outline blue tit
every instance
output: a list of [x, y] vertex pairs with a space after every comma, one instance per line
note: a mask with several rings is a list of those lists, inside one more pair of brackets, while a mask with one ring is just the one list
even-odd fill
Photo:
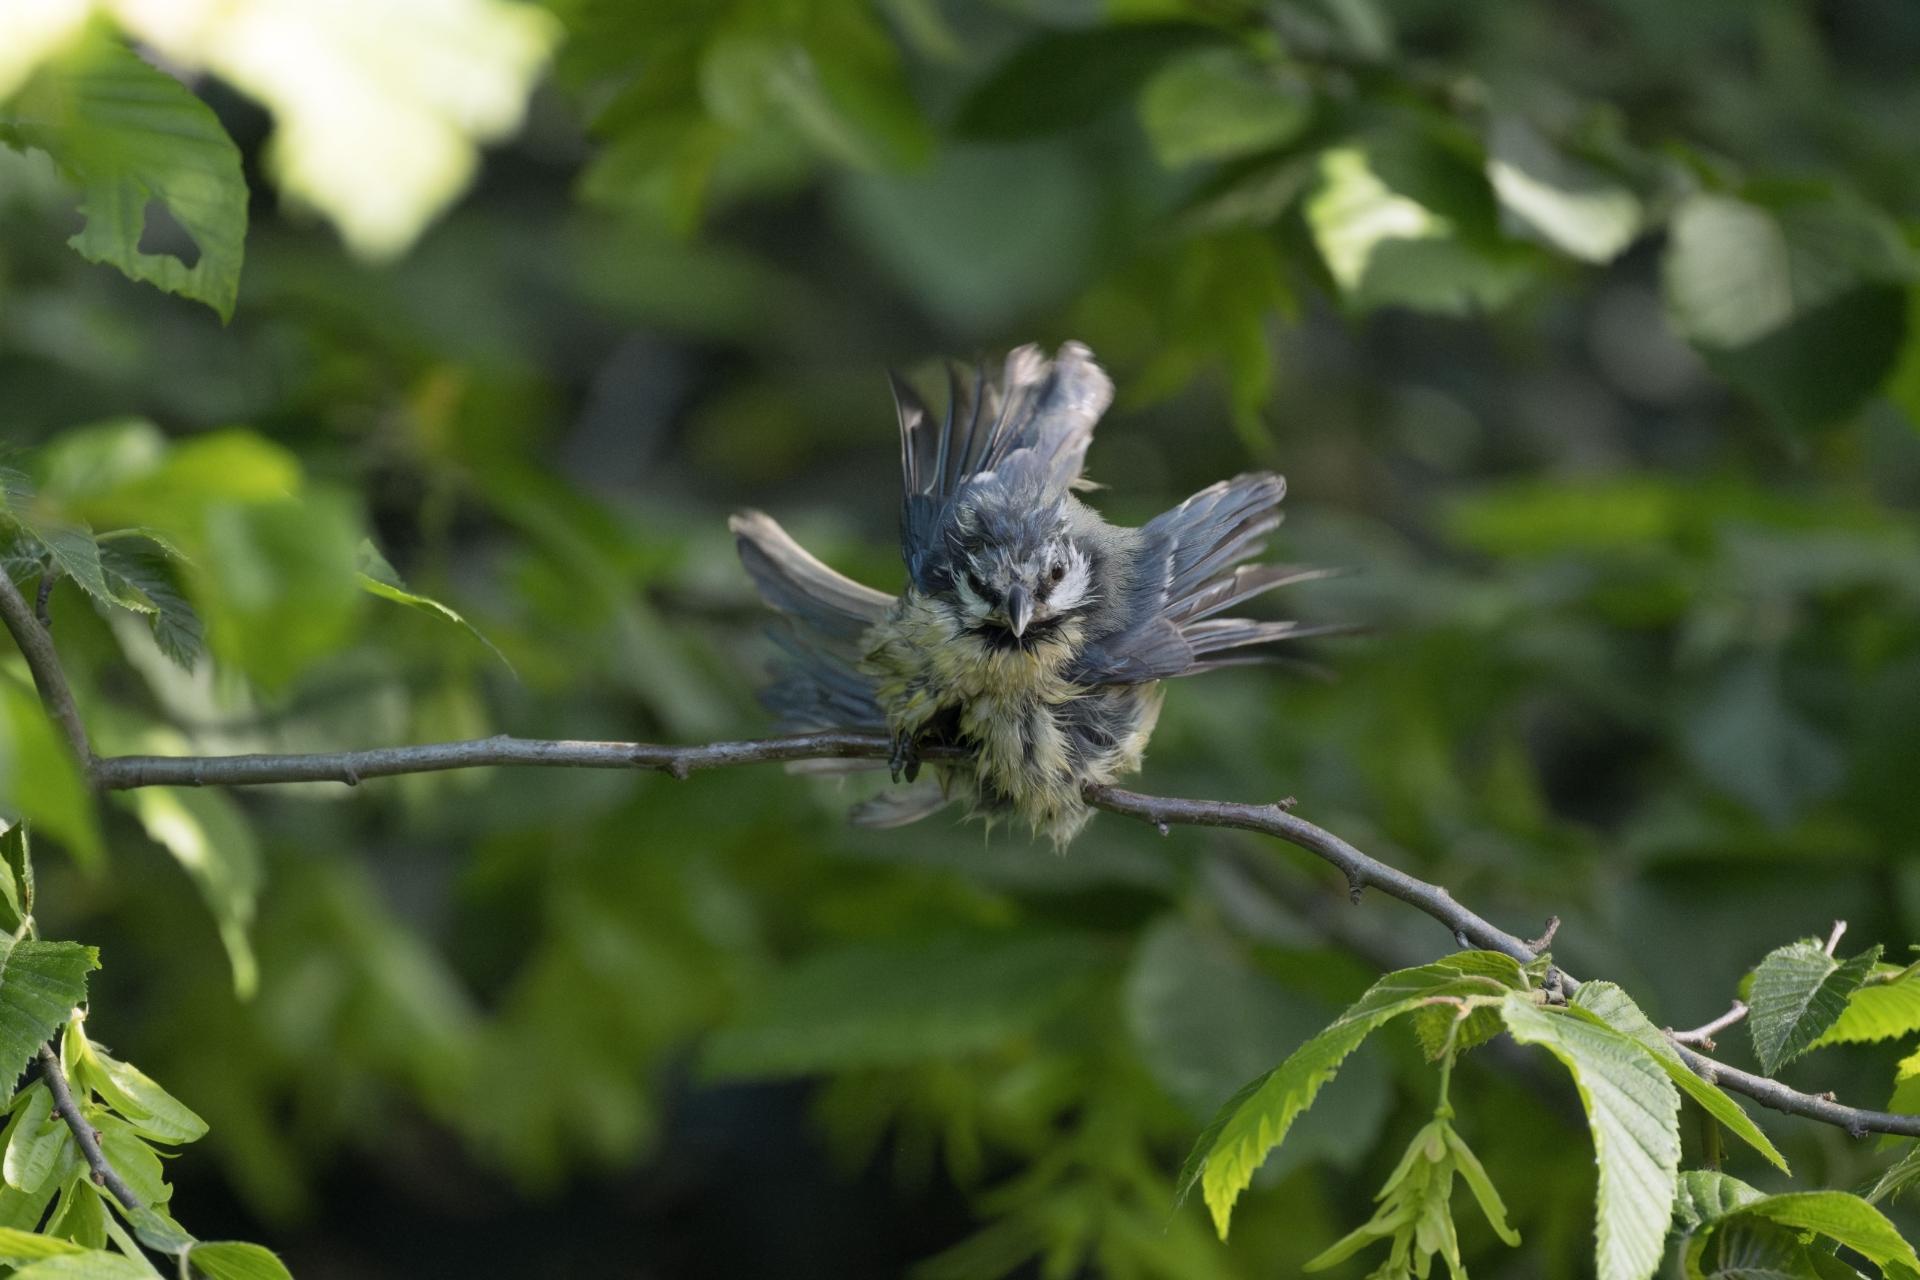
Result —
[[[1111, 525], [1077, 496], [1094, 427], [1113, 399], [1112, 382], [1083, 345], [1069, 341], [1051, 360], [1033, 345], [1012, 351], [998, 380], [950, 372], [946, 411], [936, 420], [914, 390], [894, 380], [904, 487], [900, 537], [909, 583], [897, 598], [854, 582], [813, 558], [764, 513], [744, 512], [730, 521], [743, 563], [766, 603], [785, 617], [775, 636], [785, 653], [764, 699], [789, 730], [868, 730], [892, 735], [894, 787], [854, 809], [856, 823], [886, 827], [916, 821], [957, 799], [974, 815], [1017, 818], [1062, 848], [1090, 819], [1085, 791], [1139, 770], [1167, 679], [1266, 656], [1270, 647], [1313, 633], [1296, 623], [1221, 616], [1259, 594], [1319, 574], [1295, 567], [1252, 563], [1279, 520], [1285, 481], [1270, 472], [1249, 473], [1210, 486], [1138, 529]], [[935, 777], [919, 779], [919, 754], [929, 743], [962, 750], [964, 759], [935, 763]]]

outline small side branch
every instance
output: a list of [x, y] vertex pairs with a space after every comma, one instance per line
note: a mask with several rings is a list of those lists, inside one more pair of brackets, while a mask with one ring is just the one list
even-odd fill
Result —
[[51, 1094], [55, 1111], [68, 1126], [82, 1155], [90, 1170], [93, 1182], [109, 1191], [130, 1213], [143, 1207], [142, 1200], [113, 1168], [101, 1149], [100, 1136], [82, 1112], [73, 1096], [58, 1055], [50, 1045], [42, 1045], [37, 1054], [42, 1075]]
[[1707, 1081], [1747, 1097], [1771, 1109], [1812, 1119], [1843, 1129], [1857, 1139], [1873, 1133], [1920, 1137], [1920, 1115], [1902, 1114], [1856, 1108], [1839, 1103], [1829, 1095], [1813, 1095], [1794, 1090], [1777, 1082], [1712, 1060], [1681, 1044], [1675, 1046], [1688, 1067]]
[[0, 623], [12, 635], [24, 658], [44, 706], [82, 768], [89, 771], [93, 759], [84, 726], [49, 633], [36, 616], [34, 609], [4, 572], [0, 572]]
[[1737, 1024], [1748, 1015], [1748, 1007], [1743, 1001], [1735, 1000], [1727, 1011], [1718, 1017], [1698, 1027], [1683, 1031], [1667, 1031], [1668, 1037], [1678, 1045], [1699, 1046], [1710, 1050], [1715, 1047], [1715, 1037], [1721, 1032]]

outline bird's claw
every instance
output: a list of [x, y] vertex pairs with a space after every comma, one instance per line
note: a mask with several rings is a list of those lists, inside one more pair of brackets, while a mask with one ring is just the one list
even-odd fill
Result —
[[911, 735], [902, 733], [894, 736], [892, 751], [888, 761], [892, 778], [896, 784], [904, 778], [909, 784], [917, 779], [921, 764], [916, 745]]

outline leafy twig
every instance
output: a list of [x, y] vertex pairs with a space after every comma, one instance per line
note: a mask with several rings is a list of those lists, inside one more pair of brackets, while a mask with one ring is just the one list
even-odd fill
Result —
[[38, 1052], [41, 1073], [51, 1095], [54, 1108], [68, 1126], [96, 1184], [105, 1188], [130, 1212], [142, 1209], [143, 1202], [127, 1183], [113, 1168], [101, 1148], [100, 1135], [83, 1114], [72, 1094], [58, 1055], [50, 1045], [42, 1045]]
[[1714, 1038], [1717, 1034], [1737, 1024], [1747, 1016], [1749, 1009], [1745, 1002], [1736, 999], [1725, 1013], [1701, 1026], [1685, 1031], [1667, 1030], [1668, 1037], [1677, 1044], [1711, 1049], [1715, 1047]]
[[[524, 739], [510, 736], [345, 752], [191, 757], [125, 756], [92, 758], [50, 642], [11, 583], [0, 577], [0, 618], [21, 644], [50, 713], [78, 744], [95, 786], [107, 791], [151, 786], [256, 785], [310, 782], [357, 783], [367, 778], [493, 766], [520, 766], [652, 770], [684, 779], [696, 771], [747, 764], [818, 759], [888, 759], [893, 745], [885, 735], [835, 732], [680, 746], [641, 743]], [[1094, 785], [1084, 793], [1088, 802], [1101, 810], [1142, 821], [1165, 833], [1173, 824], [1252, 830], [1300, 847], [1341, 870], [1353, 894], [1370, 885], [1412, 906], [1444, 925], [1459, 945], [1496, 951], [1528, 964], [1537, 958], [1532, 943], [1498, 927], [1454, 899], [1445, 887], [1421, 880], [1359, 851], [1337, 836], [1289, 812], [1291, 805], [1181, 799]], [[1718, 1063], [1688, 1048], [1676, 1034], [1676, 1047], [1695, 1073], [1773, 1109], [1822, 1121], [1857, 1135], [1874, 1132], [1920, 1137], [1920, 1117], [1848, 1107]], [[955, 749], [927, 749], [928, 760], [963, 758]], [[1559, 989], [1570, 992], [1581, 983], [1559, 970]]]

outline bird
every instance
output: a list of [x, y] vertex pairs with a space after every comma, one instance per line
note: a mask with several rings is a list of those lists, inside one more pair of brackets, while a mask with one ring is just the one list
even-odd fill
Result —
[[[1082, 475], [1094, 428], [1113, 401], [1114, 384], [1084, 344], [1069, 340], [1051, 358], [1033, 344], [1010, 351], [997, 378], [948, 365], [945, 411], [936, 418], [913, 387], [891, 374], [903, 486], [899, 538], [908, 581], [897, 596], [857, 582], [824, 565], [762, 511], [744, 510], [729, 520], [740, 557], [763, 602], [781, 617], [773, 636], [782, 653], [762, 699], [787, 731], [857, 731], [888, 735], [893, 787], [854, 807], [855, 824], [884, 828], [906, 825], [959, 801], [973, 817], [1019, 820], [1063, 850], [1091, 819], [1087, 792], [1140, 770], [1169, 679], [1276, 656], [1274, 647], [1331, 629], [1224, 615], [1269, 590], [1323, 576], [1320, 570], [1256, 562], [1279, 521], [1286, 481], [1273, 471], [1250, 471], [1209, 486], [1139, 528], [1110, 524], [1082, 497], [1093, 487]], [[919, 776], [928, 748], [937, 747], [933, 777]]]

